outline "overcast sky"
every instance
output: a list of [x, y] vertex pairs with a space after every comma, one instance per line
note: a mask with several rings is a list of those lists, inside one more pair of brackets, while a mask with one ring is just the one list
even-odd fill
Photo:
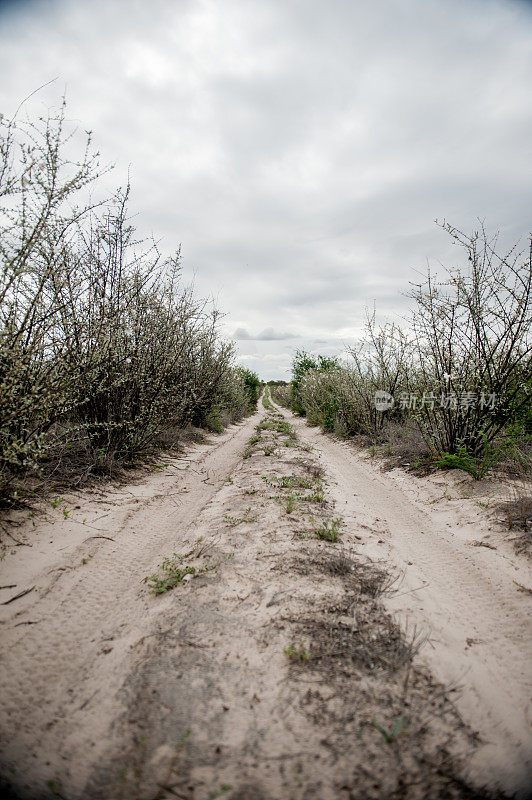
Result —
[[532, 4], [523, 0], [47, 0], [0, 0], [0, 111], [9, 116], [24, 97], [45, 82], [58, 78], [28, 103], [30, 114], [55, 103], [66, 89], [69, 117], [83, 128], [92, 129], [104, 160], [115, 163], [113, 183], [124, 183], [130, 166], [136, 223], [144, 234], [152, 231], [169, 253], [182, 243], [184, 275], [195, 280], [198, 294], [214, 296], [225, 316], [224, 332], [236, 341], [240, 361], [267, 379], [287, 377], [295, 348], [338, 354], [359, 335], [365, 307], [375, 302], [380, 315], [397, 320], [408, 306], [402, 293], [428, 261], [452, 263], [459, 255], [433, 220], [444, 218], [469, 232], [483, 219], [490, 231], [500, 230], [505, 240], [526, 239], [532, 227]]

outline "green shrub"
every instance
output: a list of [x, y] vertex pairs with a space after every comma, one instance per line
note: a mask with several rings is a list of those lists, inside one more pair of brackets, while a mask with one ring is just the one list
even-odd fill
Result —
[[278, 404], [286, 408], [291, 408], [291, 386], [284, 382], [271, 382], [270, 389], [273, 400]]
[[459, 445], [456, 453], [444, 452], [434, 459], [434, 465], [441, 469], [462, 469], [471, 475], [476, 481], [485, 477], [491, 469], [511, 453], [516, 459], [515, 444], [513, 438], [509, 437], [505, 439], [500, 439], [495, 442], [484, 441], [482, 449], [479, 455], [475, 456], [468, 452], [464, 445]]
[[297, 350], [292, 365], [291, 407], [294, 412], [300, 415], [305, 416], [307, 412], [307, 408], [302, 391], [302, 384], [305, 377], [308, 373], [313, 372], [325, 373], [338, 368], [337, 360], [320, 355], [315, 356], [305, 351]]
[[251, 370], [240, 367], [239, 366], [238, 371], [241, 375], [243, 379], [248, 398], [249, 410], [253, 411], [256, 409], [261, 389], [261, 382], [257, 374]]
[[58, 114], [32, 123], [0, 119], [0, 193], [4, 206], [0, 225], [0, 503], [20, 498], [25, 480], [54, 474], [55, 481], [108, 470], [169, 443], [169, 437], [190, 423], [220, 430], [225, 422], [241, 419], [256, 402], [259, 382], [256, 374], [234, 367], [234, 345], [221, 339], [218, 327], [219, 313], [181, 284], [179, 253], [164, 261], [154, 243], [139, 241], [127, 215], [129, 187], [95, 206], [79, 200], [98, 177], [98, 154], [92, 152], [90, 138], [81, 145], [81, 158], [69, 160], [66, 153], [73, 151], [72, 133], [65, 131], [65, 105]]

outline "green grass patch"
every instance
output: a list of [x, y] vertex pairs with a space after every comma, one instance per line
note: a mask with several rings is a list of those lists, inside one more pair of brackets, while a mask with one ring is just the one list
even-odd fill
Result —
[[310, 655], [307, 649], [301, 644], [292, 643], [288, 646], [284, 648], [283, 653], [290, 659], [296, 661], [307, 661]]
[[261, 479], [270, 485], [280, 489], [311, 489], [314, 485], [312, 479], [295, 475], [283, 476], [270, 476], [264, 475]]
[[302, 497], [303, 500], [314, 503], [318, 504], [322, 504], [325, 502], [325, 498], [324, 489], [321, 483], [316, 485], [313, 491], [309, 494]]
[[262, 399], [262, 404], [265, 409], [273, 411], [274, 407], [271, 402], [270, 395], [270, 391], [268, 386], [266, 386], [264, 392]]
[[318, 538], [332, 542], [336, 542], [340, 535], [340, 527], [343, 521], [341, 517], [336, 518], [324, 521], [321, 526], [314, 530], [314, 533]]
[[183, 560], [185, 556], [174, 553], [171, 558], [165, 558], [161, 564], [162, 576], [156, 573], [143, 579], [148, 585], [150, 593], [157, 595], [165, 593], [180, 584], [191, 579], [185, 577], [189, 575], [193, 577], [206, 572], [214, 568], [205, 565], [198, 568], [183, 564]]
[[245, 523], [252, 523], [256, 521], [256, 517], [251, 517], [251, 507], [248, 507], [245, 512], [243, 516], [238, 518], [227, 515], [224, 516], [224, 522], [230, 527], [234, 527], [240, 524]]

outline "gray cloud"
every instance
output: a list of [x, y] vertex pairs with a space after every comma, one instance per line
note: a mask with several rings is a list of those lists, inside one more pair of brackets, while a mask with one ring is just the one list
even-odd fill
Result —
[[153, 232], [169, 252], [182, 242], [184, 276], [205, 296], [213, 295], [225, 314], [226, 335], [238, 331], [238, 357], [258, 366], [264, 378], [287, 376], [293, 351], [284, 331], [299, 331], [298, 347], [330, 347], [334, 354], [361, 331], [365, 305], [376, 303], [379, 312], [399, 320], [410, 304], [402, 293], [427, 261], [455, 264], [460, 255], [433, 221], [444, 217], [462, 229], [472, 230], [480, 217], [491, 230], [500, 229], [503, 244], [527, 234], [531, 228], [532, 4], [513, 0], [384, 0], [378, 3], [268, 0], [150, 0], [34, 0], [0, 5], [0, 69], [4, 79], [0, 112], [11, 114], [22, 98], [50, 79], [59, 79], [27, 102], [28, 113], [41, 113], [66, 87], [71, 120], [94, 131], [103, 160], [117, 163], [106, 185], [125, 180], [131, 165], [133, 210], [141, 234]]
[[272, 327], [268, 327], [256, 335], [251, 335], [246, 328], [237, 328], [233, 335], [233, 339], [244, 341], [244, 340], [263, 341], [281, 341], [299, 338], [298, 334], [275, 331]]

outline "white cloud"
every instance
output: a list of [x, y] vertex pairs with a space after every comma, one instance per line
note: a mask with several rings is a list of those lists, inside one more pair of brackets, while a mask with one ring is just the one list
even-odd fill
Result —
[[252, 336], [246, 328], [239, 327], [235, 331], [232, 338], [238, 341], [247, 341], [251, 340], [256, 341], [279, 341], [290, 340], [299, 338], [298, 334], [276, 331], [271, 327], [266, 328], [260, 332]]

